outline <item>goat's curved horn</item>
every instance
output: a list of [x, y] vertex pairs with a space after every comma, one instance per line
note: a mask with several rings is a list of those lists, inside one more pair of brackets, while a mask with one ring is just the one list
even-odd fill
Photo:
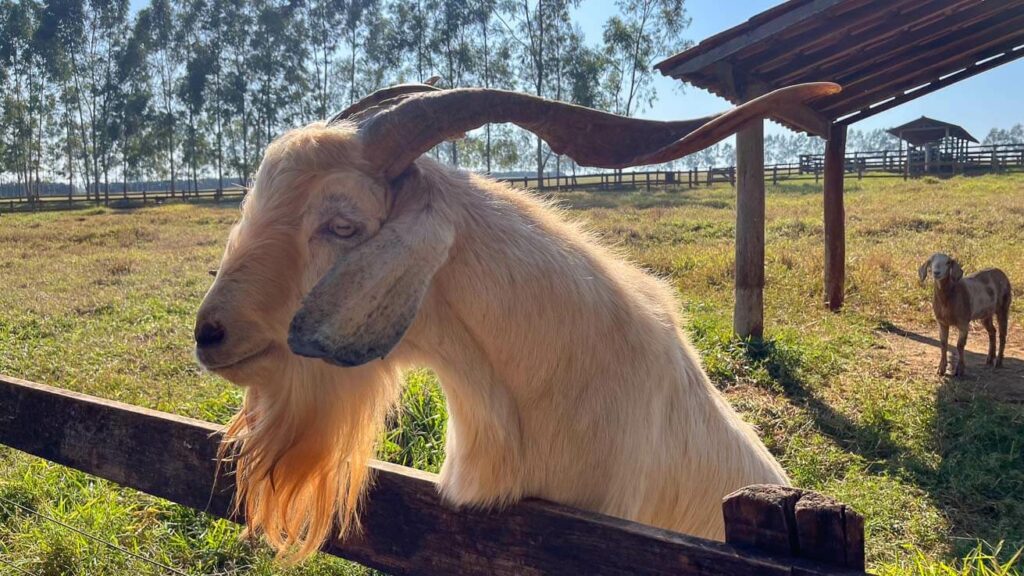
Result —
[[375, 114], [359, 117], [359, 131], [365, 147], [365, 157], [376, 163], [379, 173], [389, 180], [398, 176], [421, 155], [445, 140], [489, 123], [511, 122], [540, 136], [556, 153], [568, 155], [581, 165], [608, 168], [618, 168], [666, 162], [706, 148], [737, 131], [748, 121], [766, 116], [788, 105], [839, 92], [839, 85], [825, 82], [795, 85], [777, 90], [722, 113], [700, 119], [666, 122], [628, 118], [588, 108], [519, 93], [491, 89], [469, 88], [430, 91], [405, 89], [392, 94], [390, 99], [375, 99]]
[[433, 85], [440, 80], [440, 76], [434, 76], [422, 83], [413, 83], [401, 84], [378, 90], [363, 98], [343, 110], [328, 120], [328, 126], [345, 120], [357, 120], [360, 113], [377, 106], [382, 102], [404, 96], [423, 92], [440, 91], [441, 89]]

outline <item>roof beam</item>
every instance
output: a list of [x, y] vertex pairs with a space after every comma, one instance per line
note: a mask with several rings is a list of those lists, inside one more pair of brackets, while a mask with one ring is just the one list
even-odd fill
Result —
[[1024, 56], [1024, 45], [1021, 45], [983, 63], [973, 65], [951, 75], [933, 82], [924, 88], [900, 95], [884, 103], [861, 111], [836, 121], [836, 125], [849, 125], [900, 105], [923, 95], [928, 94], [965, 79], [984, 72]]
[[[882, 44], [900, 46], [911, 46], [912, 42], [903, 38], [914, 33], [906, 31], [913, 26], [916, 31], [931, 24], [943, 16], [935, 7], [940, 4], [949, 14], [976, 4], [978, 0], [961, 0], [951, 3], [947, 0], [934, 0], [930, 2], [914, 2], [909, 8], [904, 4], [896, 4], [883, 10], [875, 6], [877, 17], [858, 23], [859, 28], [846, 34], [830, 32], [824, 35], [822, 40], [808, 46], [802, 46], [797, 51], [781, 46], [772, 51], [770, 59], [757, 61], [757, 73], [777, 80], [780, 85], [785, 83], [788, 77], [807, 77], [808, 73], [826, 79], [826, 71], [831, 74], [843, 70], [834, 65], [829, 67], [830, 63], [841, 63], [851, 54], [856, 53], [861, 63], [870, 53], [880, 54], [875, 47]], [[877, 36], [877, 26], [885, 27], [889, 32]]]
[[664, 75], [677, 77], [700, 70], [707, 66], [736, 54], [740, 51], [780, 33], [789, 28], [817, 18], [826, 11], [843, 2], [845, 0], [813, 0], [804, 6], [788, 11], [777, 17], [768, 21], [745, 34], [726, 41], [721, 44], [688, 59], [685, 52], [660, 63], [655, 67]]

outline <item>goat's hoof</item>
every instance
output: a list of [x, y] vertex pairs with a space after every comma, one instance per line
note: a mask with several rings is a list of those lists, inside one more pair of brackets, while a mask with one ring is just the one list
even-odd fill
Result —
[[994, 361], [992, 358], [987, 358], [985, 364], [988, 366], [993, 365]]
[[1003, 359], [1001, 358], [995, 361], [994, 368], [999, 368], [1003, 367]]

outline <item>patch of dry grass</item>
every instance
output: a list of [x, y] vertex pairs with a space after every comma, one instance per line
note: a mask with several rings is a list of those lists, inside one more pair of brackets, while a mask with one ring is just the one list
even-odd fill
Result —
[[[766, 340], [744, 343], [731, 336], [734, 214], [734, 192], [729, 186], [653, 193], [583, 192], [558, 195], [565, 208], [626, 257], [670, 281], [678, 289], [690, 332], [714, 381], [760, 432], [798, 485], [825, 491], [855, 506], [867, 516], [869, 562], [883, 572], [941, 573], [942, 564], [972, 554], [979, 542], [1005, 542], [997, 556], [1006, 564], [1024, 541], [1024, 406], [981, 395], [964, 402], [960, 387], [918, 369], [887, 343], [895, 330], [933, 338], [928, 289], [917, 284], [917, 267], [932, 251], [948, 251], [960, 257], [968, 271], [996, 264], [1015, 281], [1012, 342], [1024, 340], [1020, 319], [1024, 306], [1024, 175], [955, 179], [937, 182], [890, 180], [848, 181], [848, 300], [843, 313], [831, 314], [822, 307], [822, 237], [820, 188], [804, 183], [769, 188], [767, 201]], [[192, 321], [237, 210], [232, 207], [175, 204], [132, 210], [99, 209], [0, 216], [0, 372], [71, 389], [222, 423], [239, 402], [239, 393], [225, 382], [200, 372], [190, 356]], [[275, 572], [265, 551], [237, 543], [232, 526], [7, 450], [0, 450], [0, 494], [94, 531], [162, 561], [203, 573], [232, 570], [249, 575]], [[37, 573], [133, 574], [147, 567], [0, 505], [0, 556]], [[444, 408], [431, 374], [411, 374], [404, 405], [381, 449], [391, 460], [435, 470], [443, 453]], [[321, 558], [293, 574], [361, 573], [362, 568]]]

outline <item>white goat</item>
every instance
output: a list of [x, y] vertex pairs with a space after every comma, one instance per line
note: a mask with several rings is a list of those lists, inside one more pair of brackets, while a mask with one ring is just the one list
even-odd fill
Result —
[[433, 91], [426, 85], [399, 86], [368, 97], [331, 121], [288, 132], [268, 147], [238, 224], [232, 230], [219, 272], [197, 315], [197, 356], [205, 367], [248, 389], [243, 409], [227, 430], [237, 457], [237, 488], [250, 528], [263, 534], [281, 552], [301, 556], [316, 550], [337, 518], [343, 533], [354, 525], [356, 506], [366, 483], [366, 466], [387, 411], [398, 399], [402, 369], [427, 365], [438, 373], [450, 414], [440, 489], [455, 504], [502, 506], [529, 495], [710, 538], [723, 538], [720, 498], [734, 489], [754, 483], [787, 484], [786, 473], [709, 382], [679, 325], [672, 289], [614, 256], [547, 204], [491, 180], [445, 167], [421, 155], [436, 144], [488, 122], [512, 121], [541, 135], [556, 149], [589, 164], [612, 167], [664, 161], [710, 145], [749, 121], [785, 104], [837, 91], [836, 85], [816, 84], [784, 89], [708, 120], [666, 123], [632, 120], [524, 95], [488, 90]]
[[[934, 279], [933, 310], [939, 326], [941, 354], [937, 373], [941, 376], [946, 373], [949, 330], [951, 325], [958, 328], [957, 355], [953, 376], [965, 376], [964, 350], [969, 332], [969, 325], [972, 320], [981, 320], [989, 336], [989, 346], [986, 365], [1002, 366], [1007, 335], [1009, 310], [1012, 298], [1011, 284], [1005, 273], [997, 268], [987, 269], [965, 277], [961, 265], [946, 254], [935, 253], [919, 267], [919, 279], [923, 283], [930, 272]], [[999, 345], [997, 354], [996, 341], [996, 328], [992, 318], [997, 318], [999, 329]]]

